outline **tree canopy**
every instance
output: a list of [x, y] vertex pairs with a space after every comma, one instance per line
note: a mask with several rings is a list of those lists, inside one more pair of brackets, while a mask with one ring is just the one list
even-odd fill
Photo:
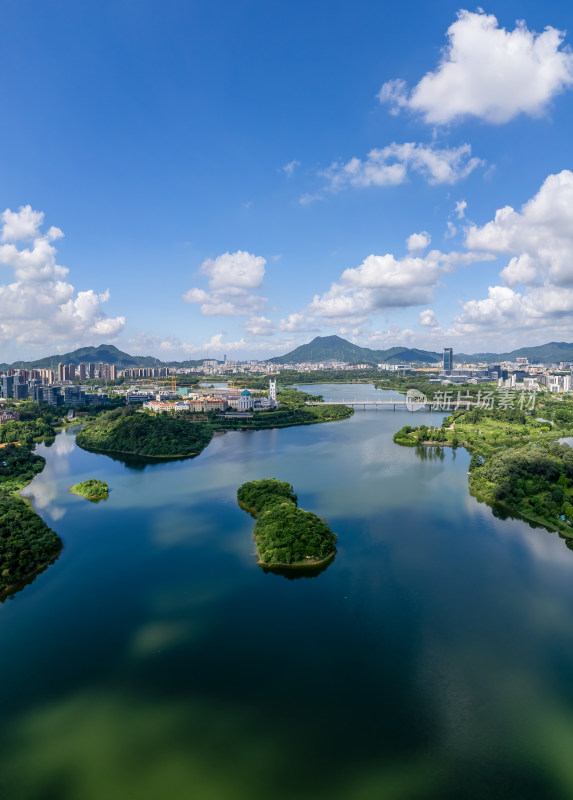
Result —
[[336, 536], [326, 522], [311, 512], [298, 508], [297, 503], [297, 496], [289, 483], [273, 479], [248, 482], [238, 489], [238, 501], [257, 518], [254, 531], [259, 563], [268, 566], [298, 565], [323, 560], [335, 553]]

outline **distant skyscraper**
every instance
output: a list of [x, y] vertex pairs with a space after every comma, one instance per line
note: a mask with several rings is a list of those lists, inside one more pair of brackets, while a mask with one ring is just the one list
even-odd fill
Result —
[[443, 348], [443, 368], [444, 372], [451, 372], [453, 369], [454, 360], [453, 359], [453, 348]]
[[269, 399], [272, 401], [276, 402], [277, 397], [276, 394], [276, 380], [269, 380]]
[[65, 380], [65, 366], [61, 361], [58, 365], [58, 380], [61, 381]]
[[81, 380], [85, 380], [87, 375], [86, 370], [86, 364], [84, 363], [80, 363], [79, 368], [79, 379]]
[[91, 362], [93, 363], [89, 363], [88, 368], [88, 377], [91, 379], [95, 379], [95, 363]]

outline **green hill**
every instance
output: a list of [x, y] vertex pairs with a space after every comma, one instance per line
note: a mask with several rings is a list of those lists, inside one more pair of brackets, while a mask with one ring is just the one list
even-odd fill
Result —
[[147, 367], [162, 366], [162, 362], [152, 356], [133, 356], [120, 350], [113, 345], [102, 344], [96, 347], [86, 347], [62, 354], [56, 354], [32, 361], [19, 361], [12, 364], [0, 364], [0, 368], [27, 369], [33, 368], [44, 369], [57, 368], [58, 363], [68, 364], [72, 363], [77, 364], [84, 362], [107, 363], [123, 368], [133, 366]]
[[456, 364], [463, 363], [474, 363], [478, 362], [497, 363], [501, 361], [514, 361], [518, 358], [527, 358], [530, 363], [557, 363], [561, 361], [573, 361], [573, 343], [559, 342], [551, 342], [546, 344], [532, 347], [524, 347], [508, 352], [495, 354], [489, 352], [470, 354], [454, 354], [454, 359]]
[[193, 360], [163, 362], [153, 356], [134, 356], [120, 350], [113, 345], [102, 344], [96, 347], [83, 347], [70, 352], [52, 355], [32, 361], [18, 361], [11, 364], [5, 363], [0, 363], [0, 370], [13, 369], [47, 369], [56, 368], [59, 363], [66, 365], [72, 363], [76, 364], [83, 363], [107, 363], [116, 366], [121, 369], [129, 367], [162, 367], [166, 366], [183, 367], [197, 366], [202, 364], [203, 359]]
[[356, 345], [336, 335], [322, 337], [317, 337], [307, 344], [299, 346], [294, 351], [268, 360], [273, 363], [288, 363], [338, 361], [342, 361], [352, 364], [365, 363], [374, 365], [378, 363], [401, 363], [405, 361], [410, 362], [437, 363], [441, 361], [441, 355], [433, 352], [399, 347], [395, 347], [384, 350], [376, 350]]

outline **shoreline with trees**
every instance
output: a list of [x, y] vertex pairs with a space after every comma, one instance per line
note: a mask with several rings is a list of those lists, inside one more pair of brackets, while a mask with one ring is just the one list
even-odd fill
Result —
[[63, 548], [63, 544], [58, 534], [46, 525], [27, 499], [21, 497], [19, 493], [45, 467], [45, 459], [33, 453], [31, 443], [23, 444], [10, 443], [0, 451], [0, 601], [19, 589], [45, 568], [56, 560]]
[[498, 515], [504, 509], [533, 524], [559, 533], [573, 550], [573, 449], [566, 444], [560, 444], [559, 439], [573, 436], [573, 402], [542, 396], [535, 413], [543, 414], [543, 418], [537, 418], [519, 408], [497, 409], [474, 408], [458, 411], [444, 419], [440, 429], [423, 425], [417, 427], [405, 426], [394, 434], [393, 441], [402, 446], [464, 447], [471, 456], [468, 472], [469, 489], [478, 501], [488, 503]]

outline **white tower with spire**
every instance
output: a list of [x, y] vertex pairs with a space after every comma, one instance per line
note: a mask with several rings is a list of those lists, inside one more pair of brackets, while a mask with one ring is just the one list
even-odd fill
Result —
[[277, 400], [276, 385], [276, 380], [269, 380], [269, 398], [272, 402], [272, 403], [276, 404]]

